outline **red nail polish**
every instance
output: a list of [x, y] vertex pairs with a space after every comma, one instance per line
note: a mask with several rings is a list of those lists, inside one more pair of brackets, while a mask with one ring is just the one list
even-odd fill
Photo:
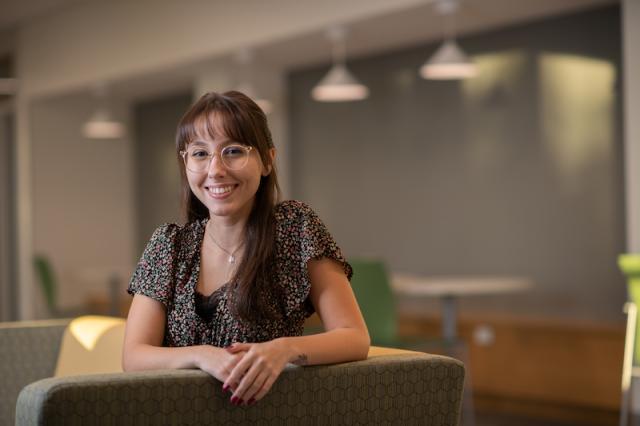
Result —
[[254, 398], [252, 398], [248, 401], [247, 405], [252, 405], [256, 402]]
[[237, 405], [242, 405], [244, 402], [244, 400], [240, 399], [239, 398]]
[[229, 385], [223, 385], [222, 388], [223, 392], [225, 392], [229, 389]]
[[232, 396], [231, 399], [231, 404], [236, 405], [236, 401], [237, 403], [238, 398], [234, 396]]

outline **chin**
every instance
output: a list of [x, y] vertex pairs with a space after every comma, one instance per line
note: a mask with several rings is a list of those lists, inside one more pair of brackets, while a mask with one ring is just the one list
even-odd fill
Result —
[[226, 205], [221, 205], [209, 205], [207, 206], [211, 216], [227, 216], [232, 215], [240, 209], [236, 208], [234, 206], [230, 204]]
[[[245, 202], [241, 204], [237, 202], [226, 202], [224, 203], [210, 203], [206, 205], [208, 209], [211, 216], [225, 217], [229, 217], [234, 216], [242, 212], [247, 206]], [[247, 213], [247, 217], [250, 212], [250, 207]]]

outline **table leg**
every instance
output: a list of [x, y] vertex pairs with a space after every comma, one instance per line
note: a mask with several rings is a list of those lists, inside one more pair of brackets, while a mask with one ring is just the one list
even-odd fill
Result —
[[627, 314], [627, 321], [625, 341], [621, 388], [621, 404], [619, 426], [627, 426], [630, 409], [630, 393], [633, 375], [633, 361], [634, 355], [637, 320], [637, 306], [632, 302], [627, 302], [623, 308]]
[[[457, 339], [457, 301], [455, 296], [451, 295], [442, 296], [442, 335], [448, 348], [449, 355], [454, 356], [462, 360], [466, 367], [464, 388], [462, 406], [462, 424], [466, 426], [475, 426], [475, 412], [474, 408], [469, 357], [469, 352], [468, 348], [464, 342]], [[454, 352], [459, 352], [455, 356]]]
[[455, 296], [450, 295], [442, 296], [442, 335], [447, 343], [454, 343], [457, 337], [457, 323], [456, 300]]

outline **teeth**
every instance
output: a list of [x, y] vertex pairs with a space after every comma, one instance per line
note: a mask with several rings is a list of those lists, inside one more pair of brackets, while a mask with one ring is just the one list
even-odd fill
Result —
[[210, 188], [210, 191], [214, 193], [215, 194], [221, 194], [229, 192], [233, 189], [233, 186], [227, 186], [223, 187], [220, 187]]

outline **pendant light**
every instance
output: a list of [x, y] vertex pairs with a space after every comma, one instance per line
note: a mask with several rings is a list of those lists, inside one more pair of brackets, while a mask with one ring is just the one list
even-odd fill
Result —
[[339, 102], [361, 100], [368, 97], [369, 91], [367, 87], [359, 82], [349, 71], [346, 66], [346, 30], [342, 27], [331, 27], [327, 33], [327, 38], [332, 42], [332, 52], [333, 66], [329, 71], [312, 90], [312, 98], [317, 101], [326, 102]]
[[104, 83], [100, 83], [95, 86], [93, 91], [97, 106], [95, 111], [89, 119], [82, 127], [82, 133], [85, 138], [90, 139], [119, 139], [125, 136], [126, 130], [124, 124], [114, 119], [111, 115], [108, 105], [108, 97], [106, 85]]
[[438, 0], [434, 5], [437, 12], [443, 19], [445, 25], [444, 32], [444, 39], [443, 43], [433, 55], [424, 63], [420, 69], [420, 75], [426, 79], [448, 80], [455, 79], [463, 79], [473, 77], [478, 73], [475, 65], [471, 59], [465, 54], [456, 41], [455, 22], [455, 15], [459, 7], [459, 0]]
[[253, 68], [253, 51], [248, 48], [243, 48], [238, 51], [235, 58], [239, 68], [237, 73], [240, 77], [240, 83], [237, 85], [236, 90], [242, 92], [250, 98], [262, 109], [265, 114], [269, 114], [273, 108], [271, 101], [266, 98], [260, 96], [258, 92], [256, 91], [252, 81]]

